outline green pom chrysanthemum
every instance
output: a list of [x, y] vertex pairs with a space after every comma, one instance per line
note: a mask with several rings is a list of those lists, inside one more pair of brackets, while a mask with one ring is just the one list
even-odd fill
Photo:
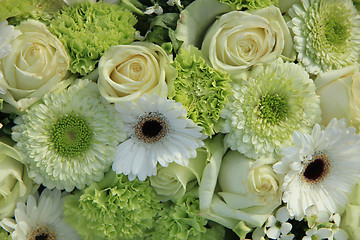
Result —
[[163, 207], [161, 211], [159, 212], [154, 225], [154, 230], [148, 239], [165, 240], [196, 240], [223, 239], [225, 232], [223, 227], [215, 223], [211, 228], [207, 228], [208, 221], [200, 216], [199, 200], [194, 191], [193, 191], [187, 193], [175, 202], [166, 202], [162, 203]]
[[231, 92], [229, 75], [224, 72], [216, 70], [210, 67], [201, 56], [201, 52], [193, 46], [189, 46], [188, 50], [181, 49], [179, 53], [175, 58], [174, 65], [177, 71], [177, 78], [168, 83], [169, 89], [169, 98], [173, 99], [178, 102], [181, 102], [188, 112], [188, 118], [192, 119], [195, 123], [204, 128], [203, 133], [209, 136], [211, 136], [219, 131], [218, 121], [220, 113], [227, 101], [227, 97]]
[[84, 75], [94, 70], [96, 65], [103, 53], [113, 45], [129, 44], [134, 41], [135, 35], [135, 28], [133, 27], [137, 21], [133, 14], [128, 10], [114, 4], [102, 3], [85, 3], [78, 4], [64, 8], [51, 22], [49, 27], [52, 33], [57, 36], [64, 45], [70, 56], [70, 72]]
[[317, 74], [331, 70], [338, 69], [358, 62], [360, 51], [360, 17], [351, 0], [313, 0], [315, 1], [302, 0], [302, 4], [295, 4], [288, 10], [292, 20], [288, 23], [294, 34], [295, 48], [298, 53], [298, 59], [310, 74]]
[[126, 239], [144, 239], [144, 234], [154, 226], [153, 218], [160, 209], [160, 202], [155, 198], [155, 194], [148, 181], [142, 182], [136, 179], [132, 181], [128, 180], [127, 176], [121, 175], [116, 175], [116, 172], [111, 171], [105, 175], [103, 180], [97, 183], [94, 183], [82, 192], [78, 192], [74, 195], [70, 195], [65, 198], [64, 209], [65, 220], [72, 226], [73, 226], [80, 236], [85, 240]]
[[8, 0], [1, 0], [0, 17], [0, 22], [4, 20], [9, 19], [10, 24], [16, 24], [22, 21], [30, 18], [34, 19], [38, 19], [47, 22], [52, 18], [55, 13], [65, 5], [65, 2], [62, 0], [24, 0], [20, 1]]
[[278, 0], [219, 0], [219, 1], [228, 5], [232, 7], [233, 10], [237, 10], [238, 11], [243, 10], [263, 8], [269, 6], [276, 4], [278, 4]]
[[277, 61], [270, 65], [255, 67], [250, 73], [249, 79], [240, 83], [234, 83], [232, 87], [234, 95], [230, 97], [228, 103], [220, 115], [225, 119], [222, 132], [227, 133], [224, 142], [233, 150], [237, 150], [245, 155], [249, 158], [257, 158], [261, 156], [279, 156], [281, 148], [292, 144], [292, 135], [295, 129], [307, 133], [311, 132], [313, 125], [320, 120], [320, 112], [319, 98], [315, 93], [315, 86], [309, 76], [301, 66], [291, 63], [285, 63]]
[[113, 162], [117, 145], [126, 138], [123, 122], [119, 120], [119, 116], [114, 107], [107, 104], [101, 97], [96, 84], [88, 80], [81, 79], [72, 84], [69, 88], [46, 94], [43, 98], [41, 103], [31, 106], [24, 115], [15, 120], [18, 125], [13, 128], [12, 137], [17, 142], [16, 146], [23, 156], [25, 163], [29, 165], [29, 175], [37, 184], [42, 184], [51, 189], [56, 188], [71, 191], [76, 187], [81, 189], [95, 181], [100, 181]]

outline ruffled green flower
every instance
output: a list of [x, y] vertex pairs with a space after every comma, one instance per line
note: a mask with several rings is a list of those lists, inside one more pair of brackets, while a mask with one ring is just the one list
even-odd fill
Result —
[[23, 0], [19, 1], [9, 0], [1, 0], [0, 17], [0, 22], [9, 18], [10, 24], [17, 24], [26, 19], [30, 18], [45, 21], [43, 22], [48, 22], [59, 9], [66, 4], [63, 0]]
[[238, 10], [238, 11], [242, 10], [242, 11], [250, 9], [255, 9], [262, 8], [273, 5], [277, 5], [278, 4], [278, 0], [219, 0], [219, 1], [228, 5], [232, 7], [233, 10]]
[[144, 233], [153, 227], [154, 223], [152, 219], [160, 209], [160, 202], [156, 200], [154, 192], [148, 181], [141, 182], [137, 179], [129, 181], [126, 175], [117, 175], [114, 171], [109, 171], [101, 182], [94, 183], [82, 192], [78, 192], [65, 198], [64, 209], [65, 220], [72, 226], [84, 240], [127, 239], [142, 239]]
[[70, 69], [72, 73], [77, 73], [84, 75], [94, 70], [96, 65], [103, 53], [113, 45], [129, 44], [135, 39], [135, 28], [133, 27], [137, 21], [133, 14], [128, 10], [114, 4], [102, 3], [83, 3], [70, 6], [65, 8], [57, 14], [51, 22], [49, 27], [52, 33], [57, 36], [64, 45], [70, 56]]
[[288, 24], [294, 34], [295, 48], [298, 53], [298, 59], [310, 74], [316, 74], [341, 68], [356, 63], [358, 60], [360, 52], [360, 17], [351, 0], [313, 0], [315, 1], [302, 0], [300, 4], [295, 4], [290, 8], [288, 12], [292, 19]]
[[270, 65], [255, 67], [251, 72], [248, 80], [240, 83], [233, 83], [232, 89], [234, 94], [220, 115], [226, 120], [223, 126], [222, 132], [227, 134], [225, 138], [225, 144], [233, 150], [237, 150], [249, 158], [257, 158], [262, 156], [275, 157], [279, 156], [281, 148], [292, 144], [292, 135], [295, 130], [310, 133], [314, 124], [319, 122], [321, 113], [319, 97], [315, 93], [315, 86], [308, 74], [302, 67], [293, 63], [285, 63], [277, 61]]
[[201, 56], [201, 52], [196, 48], [190, 45], [188, 49], [189, 50], [181, 49], [179, 53], [175, 58], [174, 65], [177, 71], [177, 78], [168, 83], [169, 91], [169, 98], [182, 103], [188, 112], [188, 118], [192, 119], [195, 123], [204, 128], [203, 133], [209, 136], [211, 136], [220, 130], [218, 122], [221, 110], [223, 109], [231, 93], [230, 82], [230, 78], [228, 74], [224, 72], [216, 70], [210, 67]]
[[174, 203], [170, 201], [161, 204], [164, 206], [158, 215], [154, 225], [154, 230], [148, 239], [165, 240], [194, 240], [223, 239], [224, 235], [224, 228], [215, 224], [213, 228], [206, 228], [208, 221], [204, 218], [200, 216], [199, 200], [195, 191], [190, 191]]

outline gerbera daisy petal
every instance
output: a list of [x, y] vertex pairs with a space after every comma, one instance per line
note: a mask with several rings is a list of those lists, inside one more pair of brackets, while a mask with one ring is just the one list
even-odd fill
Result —
[[[36, 192], [34, 197], [32, 194], [28, 198], [26, 204], [19, 202], [15, 211], [15, 224], [11, 226], [12, 230], [12, 239], [17, 239], [21, 240], [26, 239], [51, 239], [65, 240], [67, 239], [80, 240], [80, 238], [72, 227], [65, 223], [63, 215], [63, 198], [60, 191], [55, 189], [53, 190], [45, 189], [40, 196]], [[6, 223], [5, 219], [1, 222]]]
[[[317, 210], [331, 213], [342, 213], [348, 200], [348, 193], [350, 193], [353, 185], [360, 180], [360, 164], [356, 164], [360, 155], [360, 135], [347, 128], [345, 119], [340, 120], [334, 119], [325, 130], [319, 132], [318, 126], [315, 126], [312, 135], [305, 134], [301, 138], [301, 133], [297, 133], [298, 141], [296, 147], [286, 148], [283, 152], [283, 157], [281, 161], [273, 165], [274, 172], [284, 175], [284, 181], [281, 189], [284, 191], [282, 199], [286, 203], [289, 210], [294, 213], [296, 219], [302, 219], [306, 214], [306, 209], [311, 206], [315, 206]], [[289, 167], [296, 163], [302, 167], [298, 169]], [[311, 148], [311, 152], [303, 150]], [[326, 140], [329, 144], [322, 144]], [[357, 156], [354, 160], [351, 158]]]
[[[128, 113], [128, 116], [132, 116], [132, 121], [127, 117], [125, 121], [127, 125], [129, 140], [119, 145], [116, 154], [115, 160], [112, 167], [114, 171], [128, 175], [131, 180], [134, 176], [139, 178], [143, 182], [147, 176], [151, 176], [156, 174], [156, 166], [158, 162], [161, 166], [166, 166], [171, 162], [176, 162], [182, 165], [186, 165], [189, 158], [196, 156], [196, 149], [204, 144], [202, 141], [203, 135], [201, 134], [202, 128], [197, 126], [190, 120], [186, 118], [187, 113], [180, 103], [160, 97], [156, 94], [149, 96], [144, 93], [133, 106], [139, 106], [128, 110], [126, 106], [117, 106], [116, 108], [119, 112], [121, 117], [125, 114], [121, 110]], [[133, 144], [130, 149], [127, 143], [128, 141]]]

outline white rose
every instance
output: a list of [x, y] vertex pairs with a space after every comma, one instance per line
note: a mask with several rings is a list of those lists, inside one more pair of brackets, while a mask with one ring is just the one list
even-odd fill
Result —
[[233, 11], [225, 14], [215, 21], [208, 30], [202, 44], [202, 52], [207, 57], [214, 68], [226, 71], [231, 75], [233, 79], [238, 79], [242, 78], [242, 74], [250, 67], [254, 65], [270, 63], [282, 56], [289, 58], [294, 58], [293, 42], [287, 25], [278, 8], [273, 6], [247, 12], [241, 11]]
[[349, 124], [357, 128], [358, 132], [360, 129], [360, 78], [359, 65], [355, 65], [319, 74], [314, 82], [316, 86], [316, 91], [320, 98], [320, 103], [322, 114], [322, 123], [325, 127], [333, 118], [339, 119], [344, 118], [348, 119]]
[[15, 107], [21, 112], [38, 100], [46, 93], [56, 88], [56, 84], [64, 77], [67, 72], [69, 64], [69, 58], [62, 43], [48, 31], [46, 27], [43, 23], [33, 20], [29, 20], [20, 24], [18, 28], [21, 34], [11, 41], [11, 52], [5, 58], [1, 59], [0, 65], [0, 69], [3, 75], [0, 79], [0, 86], [8, 91], [4, 94], [0, 95], [4, 100]]
[[14, 212], [16, 205], [18, 201], [25, 201], [27, 197], [31, 194], [35, 185], [28, 175], [26, 168], [20, 161], [20, 157], [19, 153], [15, 149], [8, 145], [0, 141], [0, 220], [6, 217], [10, 217], [14, 216]]
[[126, 101], [133, 101], [140, 97], [144, 93], [151, 95], [156, 92], [160, 97], [167, 97], [167, 87], [166, 82], [175, 77], [176, 71], [171, 65], [172, 60], [161, 47], [152, 43], [144, 42], [137, 42], [130, 45], [124, 45], [112, 46], [100, 59], [98, 68], [99, 74], [98, 87], [102, 96], [112, 103], [118, 103]]
[[[263, 216], [258, 218], [259, 222], [256, 224], [249, 221], [249, 225], [254, 225], [259, 228], [271, 214], [275, 208], [281, 204], [281, 192], [279, 188], [279, 181], [277, 176], [273, 170], [271, 165], [261, 163], [262, 160], [255, 161], [246, 157], [242, 154], [236, 151], [229, 151], [224, 157], [222, 161], [221, 168], [219, 173], [218, 182], [221, 189], [218, 194], [224, 199], [224, 201], [231, 209], [238, 210], [254, 215]], [[238, 219], [247, 222], [247, 219]]]
[[218, 135], [212, 141], [211, 152], [210, 157], [204, 170], [199, 190], [201, 216], [217, 222], [232, 230], [242, 238], [254, 227], [258, 227], [262, 226], [274, 209], [281, 204], [281, 194], [278, 177], [273, 171], [269, 163], [273, 163], [273, 159], [262, 159], [255, 161], [246, 157], [237, 151], [230, 151], [223, 157], [225, 150], [223, 144], [223, 140], [222, 135]]
[[173, 162], [166, 167], [158, 166], [157, 175], [150, 177], [150, 182], [158, 196], [158, 200], [165, 201], [172, 199], [179, 199], [189, 190], [200, 182], [201, 176], [207, 160], [208, 154], [205, 144], [205, 146], [197, 150], [197, 157], [189, 160], [188, 166], [182, 166]]

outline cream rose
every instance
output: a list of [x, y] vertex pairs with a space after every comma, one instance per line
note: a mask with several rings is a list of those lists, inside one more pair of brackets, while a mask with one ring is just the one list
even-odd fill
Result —
[[282, 16], [280, 10], [276, 7], [270, 6], [265, 8], [247, 12], [241, 11], [233, 11], [225, 14], [215, 21], [208, 30], [202, 44], [202, 52], [207, 57], [214, 68], [223, 70], [229, 73], [233, 79], [240, 79], [243, 72], [253, 65], [270, 63], [282, 56], [290, 58], [293, 56], [293, 42], [288, 28], [285, 21]]
[[156, 93], [161, 97], [167, 97], [167, 86], [166, 82], [175, 77], [175, 70], [171, 65], [172, 60], [161, 47], [152, 43], [144, 42], [136, 42], [130, 45], [120, 45], [111, 47], [100, 59], [98, 68], [99, 74], [98, 84], [99, 90], [102, 96], [112, 103], [118, 103], [128, 101], [134, 101], [144, 93], [151, 94]]
[[28, 195], [32, 193], [34, 187], [34, 183], [28, 176], [26, 168], [20, 161], [20, 157], [19, 153], [15, 149], [8, 145], [0, 141], [0, 220], [7, 217], [13, 217], [15, 208], [18, 201], [25, 201]]
[[360, 78], [359, 65], [355, 65], [336, 70], [331, 71], [319, 74], [314, 82], [316, 86], [316, 91], [320, 98], [320, 105], [322, 112], [322, 123], [325, 127], [333, 118], [339, 119], [344, 118], [348, 119], [349, 124], [357, 128], [358, 132], [360, 129]]
[[248, 158], [236, 151], [228, 151], [226, 155], [222, 158], [218, 156], [211, 158], [209, 163], [204, 170], [199, 192], [200, 196], [200, 206], [203, 216], [219, 223], [231, 229], [243, 239], [253, 227], [261, 227], [274, 210], [281, 204], [281, 191], [279, 185], [279, 179], [272, 169], [271, 164], [273, 159], [260, 159], [256, 161]]
[[64, 77], [67, 72], [69, 64], [69, 58], [62, 43], [54, 36], [49, 32], [44, 24], [34, 20], [29, 20], [20, 24], [18, 28], [21, 34], [11, 41], [11, 52], [4, 58], [0, 60], [0, 69], [3, 75], [0, 79], [0, 86], [7, 90], [5, 94], [0, 95], [4, 100], [15, 107], [20, 111], [22, 111], [41, 98], [46, 93], [56, 88], [56, 84]]
[[186, 192], [194, 186], [200, 183], [200, 180], [202, 176], [202, 173], [208, 159], [209, 154], [208, 153], [209, 149], [208, 148], [207, 142], [205, 139], [205, 145], [197, 150], [197, 154], [196, 158], [190, 159], [188, 166], [182, 166], [175, 163], [171, 163], [166, 167], [159, 166], [157, 172], [157, 176], [150, 176], [150, 182], [156, 193], [161, 201], [166, 201], [172, 199], [178, 199], [182, 197]]

